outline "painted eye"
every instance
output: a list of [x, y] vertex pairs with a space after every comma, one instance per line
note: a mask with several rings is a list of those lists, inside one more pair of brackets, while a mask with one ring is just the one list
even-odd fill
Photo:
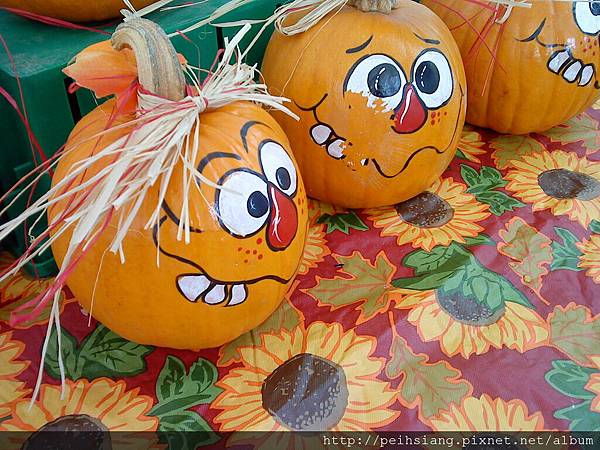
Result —
[[425, 51], [418, 57], [413, 66], [413, 83], [420, 97], [426, 106], [430, 109], [436, 109], [446, 104], [451, 97], [453, 92], [453, 78], [451, 69], [448, 61], [444, 55], [437, 50], [430, 49]]
[[297, 186], [297, 173], [293, 162], [285, 149], [280, 144], [269, 140], [262, 143], [259, 150], [260, 160], [264, 174], [267, 180], [273, 184], [290, 197], [295, 194]]
[[235, 170], [225, 175], [220, 182], [221, 188], [217, 192], [216, 208], [222, 226], [230, 233], [239, 237], [247, 237], [257, 232], [265, 225], [267, 217], [270, 211], [270, 202], [268, 197], [267, 184], [258, 174], [245, 170]]
[[379, 105], [383, 105], [383, 112], [394, 110], [401, 102], [406, 81], [406, 77], [401, 67], [391, 57], [381, 54], [375, 54], [366, 56], [357, 61], [350, 70], [346, 78], [343, 90], [360, 94], [368, 98], [367, 107], [375, 108]]
[[600, 1], [585, 2], [577, 1], [573, 3], [573, 8], [575, 20], [579, 28], [586, 34], [595, 35], [600, 32]]

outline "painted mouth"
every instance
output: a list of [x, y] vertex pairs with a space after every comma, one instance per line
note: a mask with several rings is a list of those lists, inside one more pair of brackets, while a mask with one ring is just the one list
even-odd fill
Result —
[[332, 127], [319, 120], [317, 113], [317, 108], [324, 102], [328, 95], [327, 92], [316, 104], [311, 107], [302, 107], [296, 103], [299, 109], [312, 112], [316, 122], [317, 123], [310, 128], [310, 136], [315, 143], [325, 149], [328, 155], [333, 158], [339, 160], [344, 159], [346, 156], [344, 152], [348, 146], [346, 139], [340, 136], [334, 131]]
[[[385, 178], [392, 179], [400, 175], [406, 170], [413, 159], [415, 157], [421, 152], [427, 150], [432, 150], [439, 155], [444, 154], [451, 146], [460, 130], [458, 120], [457, 121], [453, 133], [448, 145], [442, 150], [435, 146], [425, 146], [415, 150], [408, 158], [400, 170], [393, 174], [387, 174], [376, 159], [371, 159], [373, 165], [379, 174]], [[460, 96], [459, 111], [462, 110], [462, 106], [464, 98], [464, 91], [461, 85], [459, 83]]]
[[[181, 295], [190, 302], [195, 303], [202, 302], [209, 305], [235, 306], [243, 303], [247, 300], [248, 292], [248, 285], [254, 284], [266, 280], [271, 280], [285, 285], [291, 281], [292, 277], [285, 278], [275, 275], [266, 275], [253, 279], [241, 280], [237, 282], [226, 282], [217, 280], [208, 276], [205, 271], [199, 264], [182, 256], [169, 252], [160, 246], [158, 240], [158, 230], [170, 216], [164, 215], [153, 229], [153, 241], [160, 253], [181, 263], [186, 264], [197, 270], [193, 273], [187, 273], [177, 276], [176, 281], [176, 286]], [[197, 232], [202, 233], [201, 229]]]
[[547, 66], [550, 71], [561, 76], [566, 81], [570, 83], [576, 83], [582, 87], [587, 86], [591, 81], [595, 74], [595, 68], [593, 64], [586, 64], [582, 61], [573, 57], [570, 49], [563, 50], [554, 52], [549, 58]]
[[[539, 45], [549, 50], [560, 49], [553, 52], [548, 59], [547, 66], [551, 72], [562, 77], [567, 82], [573, 84], [577, 82], [577, 85], [581, 87], [587, 86], [592, 80], [596, 73], [594, 64], [586, 64], [581, 60], [575, 58], [567, 44], [543, 42], [540, 37], [546, 23], [546, 19], [544, 18], [534, 32], [529, 36], [523, 39], [515, 39], [519, 42], [535, 42]], [[596, 80], [595, 88], [600, 88]]]
[[246, 301], [248, 294], [248, 290], [246, 285], [242, 283], [237, 284], [221, 283], [216, 282], [210, 279], [204, 274], [184, 274], [177, 277], [177, 287], [181, 294], [190, 302], [195, 303], [201, 301], [209, 305], [218, 305], [223, 304], [226, 306], [233, 306], [238, 305]]

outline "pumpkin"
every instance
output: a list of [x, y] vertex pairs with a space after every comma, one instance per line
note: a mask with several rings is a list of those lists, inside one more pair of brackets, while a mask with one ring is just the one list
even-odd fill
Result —
[[261, 71], [272, 92], [290, 98], [293, 102], [292, 110], [301, 117], [299, 123], [281, 114], [274, 114], [289, 138], [310, 197], [349, 208], [373, 207], [394, 204], [411, 198], [428, 188], [447, 167], [454, 155], [464, 122], [466, 102], [466, 81], [459, 52], [447, 27], [426, 7], [408, 0], [399, 0], [390, 13], [364, 12], [352, 6], [337, 8], [306, 31], [290, 36], [276, 30], [268, 43]]
[[421, 0], [441, 17], [452, 31], [463, 57], [469, 89], [468, 97], [467, 122], [503, 133], [522, 134], [544, 131], [566, 121], [586, 109], [599, 98], [600, 92], [597, 71], [600, 61], [598, 38], [600, 30], [600, 2], [540, 1], [528, 2], [530, 7], [508, 7], [493, 1], [441, 0]]
[[[200, 144], [194, 166], [201, 175], [217, 184], [199, 183], [198, 189], [190, 189], [190, 243], [177, 239], [182, 201], [183, 163], [175, 166], [157, 225], [150, 229], [143, 228], [156, 206], [160, 188], [158, 184], [150, 189], [123, 242], [124, 264], [116, 254], [107, 251], [115, 234], [119, 219], [115, 216], [67, 279], [68, 286], [85, 310], [118, 334], [135, 342], [176, 348], [195, 349], [218, 346], [235, 338], [263, 322], [280, 304], [294, 277], [302, 255], [307, 225], [307, 206], [304, 188], [286, 136], [275, 120], [257, 104], [237, 101], [202, 113], [199, 127], [189, 134]], [[161, 58], [161, 45], [175, 53], [163, 31], [142, 18], [117, 28], [112, 42], [125, 42], [134, 49], [141, 86], [161, 96], [182, 97], [183, 90], [181, 69], [177, 58]], [[53, 177], [54, 187], [81, 161], [132, 132], [136, 112], [121, 113], [114, 98], [103, 104], [82, 119], [73, 130]], [[122, 52], [93, 46], [91, 59], [84, 52], [76, 60], [111, 67], [123, 67], [124, 74], [131, 70], [131, 61]], [[65, 233], [54, 240], [52, 250], [59, 264], [63, 264], [72, 233]], [[108, 163], [107, 157], [99, 160], [77, 181], [83, 185]], [[64, 200], [49, 208], [50, 222], [69, 207]], [[128, 27], [134, 27], [137, 41], [124, 34]], [[85, 70], [75, 66], [69, 74], [81, 75]]]
[[[96, 0], [83, 2], [75, 0], [0, 0], [0, 6], [13, 8], [23, 10], [37, 14], [73, 22], [82, 22], [99, 21], [119, 17], [122, 9], [127, 8], [122, 0]], [[137, 10], [154, 2], [156, 0], [131, 0], [131, 3]]]

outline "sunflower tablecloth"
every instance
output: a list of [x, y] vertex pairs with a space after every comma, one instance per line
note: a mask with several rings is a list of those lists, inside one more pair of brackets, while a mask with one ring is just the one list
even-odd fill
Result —
[[[27, 409], [33, 393], [48, 314], [12, 330], [7, 323], [12, 310], [44, 289], [52, 280], [33, 280], [21, 274], [0, 286], [0, 430], [34, 431], [49, 424], [82, 424], [94, 418], [108, 429], [134, 431], [173, 430], [207, 431], [312, 429], [329, 430], [600, 430], [600, 110], [593, 109], [546, 133], [527, 136], [502, 136], [467, 126], [452, 165], [427, 192], [396, 206], [360, 211], [346, 211], [315, 201], [310, 202], [311, 225], [303, 261], [289, 297], [263, 325], [222, 348], [193, 352], [150, 347], [126, 341], [88, 317], [67, 293], [62, 302], [62, 349], [66, 377], [65, 396], [61, 401], [56, 336], [50, 338], [42, 387], [31, 410]], [[219, 434], [205, 433], [194, 444], [205, 444], [219, 439]], [[10, 264], [11, 257], [3, 254], [2, 265]]]

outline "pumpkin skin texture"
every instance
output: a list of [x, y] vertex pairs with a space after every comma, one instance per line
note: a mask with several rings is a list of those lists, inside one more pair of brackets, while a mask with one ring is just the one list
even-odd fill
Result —
[[[200, 182], [200, 194], [194, 187], [190, 191], [190, 244], [177, 240], [178, 216], [182, 203], [177, 186], [181, 186], [183, 170], [180, 163], [173, 174], [158, 229], [143, 229], [156, 204], [159, 186], [151, 190], [124, 241], [125, 264], [121, 264], [119, 256], [106, 251], [114, 236], [118, 217], [114, 217], [111, 223], [67, 279], [68, 286], [82, 306], [98, 320], [120, 335], [138, 343], [193, 350], [217, 346], [232, 340], [263, 322], [279, 305], [290, 285], [302, 256], [307, 226], [307, 208], [305, 191], [283, 131], [269, 114], [254, 104], [238, 102], [202, 114], [197, 169], [210, 180], [226, 186], [242, 195], [231, 194]], [[132, 129], [115, 130], [100, 138], [88, 139], [107, 127], [115, 102], [111, 100], [100, 106], [80, 121], [72, 133], [67, 145], [73, 151], [63, 156], [53, 178], [54, 184], [62, 179], [73, 164], [91, 155], [95, 148], [104, 148]], [[61, 265], [71, 236], [66, 233], [51, 246], [57, 261]], [[102, 160], [80, 180], [89, 179], [107, 163]], [[120, 115], [111, 127], [134, 119], [134, 115]], [[48, 212], [51, 219], [66, 206], [63, 202]], [[160, 255], [160, 268], [155, 264]]]
[[[73, 22], [82, 22], [99, 21], [119, 17], [121, 10], [127, 8], [122, 0], [97, 0], [82, 2], [71, 0], [0, 0], [0, 6], [14, 8], [28, 11], [37, 14]], [[137, 10], [154, 2], [156, 0], [132, 0], [131, 3]]]
[[274, 114], [289, 138], [310, 197], [350, 208], [374, 207], [398, 203], [421, 193], [445, 170], [453, 157], [464, 122], [466, 102], [466, 83], [459, 52], [448, 29], [429, 9], [411, 1], [400, 1], [398, 7], [389, 14], [375, 12], [365, 13], [347, 5], [336, 14], [331, 13], [307, 31], [289, 37], [275, 31], [268, 45], [261, 70], [272, 93], [290, 98], [292, 103], [291, 109], [300, 116], [300, 123], [282, 114]]
[[[490, 128], [501, 133], [522, 134], [545, 131], [568, 120], [589, 107], [599, 98], [600, 92], [596, 70], [600, 62], [600, 50], [598, 46], [598, 34], [600, 30], [600, 16], [594, 16], [591, 3], [571, 2], [532, 2], [531, 8], [514, 7], [503, 25], [495, 22], [504, 16], [505, 8], [486, 0], [478, 4], [462, 0], [421, 0], [441, 17], [452, 31], [463, 57], [469, 87], [467, 115], [467, 122], [482, 127]], [[467, 24], [461, 15], [470, 19], [471, 27]], [[477, 34], [484, 36], [483, 41]]]

